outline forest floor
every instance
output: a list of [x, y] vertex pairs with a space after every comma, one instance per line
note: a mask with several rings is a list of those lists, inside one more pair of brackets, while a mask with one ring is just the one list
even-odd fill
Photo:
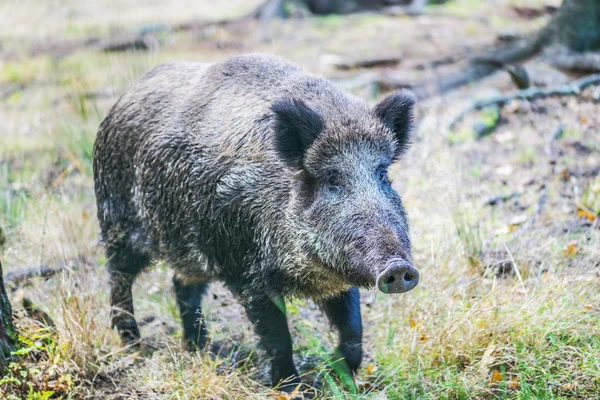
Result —
[[[373, 104], [385, 92], [380, 86], [360, 83], [377, 73], [410, 83], [434, 77], [460, 66], [466, 56], [495, 42], [499, 34], [528, 32], [546, 23], [548, 15], [528, 19], [514, 6], [540, 9], [542, 0], [457, 0], [427, 9], [425, 15], [415, 17], [368, 14], [273, 21], [266, 30], [254, 22], [192, 30], [168, 31], [161, 28], [200, 19], [209, 20], [234, 17], [250, 10], [256, 1], [187, 1], [74, 1], [25, 0], [0, 3], [0, 244], [0, 254], [6, 275], [40, 264], [65, 268], [51, 277], [7, 282], [21, 335], [21, 359], [0, 382], [0, 389], [7, 398], [43, 399], [51, 396], [80, 399], [191, 398], [287, 398], [268, 387], [264, 354], [256, 350], [256, 340], [239, 303], [219, 284], [212, 285], [204, 303], [211, 335], [223, 347], [220, 356], [185, 352], [168, 266], [159, 264], [141, 276], [133, 289], [136, 313], [144, 338], [141, 352], [124, 349], [110, 326], [106, 261], [99, 241], [92, 178], [92, 146], [99, 123], [120, 94], [154, 65], [171, 60], [213, 61], [244, 52], [276, 53], [338, 82]], [[337, 337], [311, 301], [294, 300], [287, 306], [298, 366], [306, 381], [324, 398], [407, 399], [599, 398], [600, 392], [600, 120], [599, 89], [590, 87], [577, 96], [513, 102], [499, 110], [487, 109], [471, 113], [451, 131], [447, 123], [474, 100], [516, 90], [507, 74], [501, 72], [481, 82], [418, 104], [418, 128], [412, 149], [390, 174], [408, 212], [412, 228], [414, 260], [422, 275], [418, 289], [394, 297], [364, 290], [362, 297], [365, 360], [353, 383], [341, 383], [329, 368]], [[401, 63], [376, 70], [337, 71], [330, 63], [337, 58], [402, 54]], [[127, 37], [141, 31], [158, 32], [148, 51], [104, 52], [96, 48], [103, 40]], [[533, 61], [525, 65], [537, 86], [559, 85], [574, 78]], [[23, 310], [23, 300], [28, 298], [52, 319], [54, 327], [49, 329]], [[477, 137], [473, 125], [497, 125], [491, 134]], [[451, 56], [460, 58], [455, 64], [432, 67], [429, 63]]]

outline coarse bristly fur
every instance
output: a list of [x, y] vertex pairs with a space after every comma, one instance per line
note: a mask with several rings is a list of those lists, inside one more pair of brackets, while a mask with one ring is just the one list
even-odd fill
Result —
[[357, 287], [371, 287], [390, 259], [400, 258], [412, 264], [408, 224], [401, 201], [387, 179], [387, 167], [407, 149], [412, 128], [414, 97], [407, 91], [393, 93], [371, 109], [363, 101], [336, 88], [333, 84], [281, 59], [267, 55], [243, 55], [210, 65], [181, 62], [158, 65], [121, 97], [100, 126], [94, 149], [94, 175], [99, 219], [110, 271], [113, 321], [125, 342], [135, 342], [140, 336], [133, 314], [131, 287], [136, 275], [154, 260], [163, 260], [175, 271], [174, 286], [184, 325], [184, 334], [191, 344], [204, 347], [207, 332], [203, 321], [197, 322], [200, 299], [210, 281], [221, 280], [240, 298], [257, 333], [272, 359], [273, 385], [290, 376], [293, 384], [299, 379], [291, 357], [291, 341], [285, 317], [284, 299], [293, 296], [311, 297], [319, 302], [340, 333], [340, 349], [351, 371], [360, 366], [362, 331]]

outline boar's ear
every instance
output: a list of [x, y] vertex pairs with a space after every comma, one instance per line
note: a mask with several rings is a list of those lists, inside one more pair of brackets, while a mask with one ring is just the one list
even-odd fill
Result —
[[416, 100], [415, 96], [410, 90], [401, 90], [393, 93], [382, 100], [375, 106], [374, 111], [376, 115], [394, 134], [398, 145], [395, 156], [397, 157], [404, 153], [409, 147], [413, 128], [414, 114], [414, 107]]
[[286, 99], [275, 102], [270, 109], [274, 112], [275, 148], [279, 155], [287, 165], [295, 169], [302, 169], [302, 163], [305, 152], [323, 129], [324, 125], [322, 118], [302, 101], [297, 99]]

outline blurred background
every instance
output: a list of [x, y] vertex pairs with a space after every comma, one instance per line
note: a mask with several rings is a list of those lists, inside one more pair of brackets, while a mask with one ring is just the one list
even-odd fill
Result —
[[417, 129], [412, 149], [390, 174], [411, 218], [415, 264], [421, 271], [421, 286], [404, 296], [386, 297], [367, 291], [362, 295], [365, 332], [365, 361], [354, 382], [341, 382], [330, 372], [330, 356], [337, 340], [312, 301], [292, 300], [288, 308], [298, 367], [319, 398], [430, 399], [495, 398], [597, 398], [600, 394], [600, 74], [600, 3], [596, 0], [347, 0], [192, 1], [176, 0], [22, 0], [0, 2], [0, 256], [23, 350], [0, 387], [8, 398], [287, 398], [268, 388], [266, 365], [241, 307], [222, 285], [211, 285], [205, 309], [213, 338], [223, 344], [221, 354], [210, 356], [184, 352], [168, 266], [159, 265], [137, 280], [133, 299], [145, 342], [141, 352], [131, 353], [121, 348], [117, 333], [110, 330], [107, 276], [98, 234], [92, 178], [92, 148], [98, 125], [120, 95], [155, 64], [177, 60], [211, 62], [247, 52], [276, 53], [334, 81], [372, 104], [391, 90], [410, 87], [419, 97]]

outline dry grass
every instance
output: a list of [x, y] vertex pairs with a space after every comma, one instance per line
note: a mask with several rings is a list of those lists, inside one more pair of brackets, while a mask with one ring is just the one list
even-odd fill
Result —
[[[421, 105], [419, 133], [411, 154], [394, 169], [394, 182], [411, 216], [415, 261], [421, 272], [422, 285], [406, 295], [391, 297], [372, 292], [362, 294], [366, 358], [354, 384], [342, 383], [330, 372], [330, 358], [337, 339], [311, 301], [296, 300], [288, 308], [299, 368], [320, 398], [414, 399], [521, 398], [597, 398], [600, 392], [600, 229], [580, 208], [597, 211], [600, 156], [595, 105], [587, 100], [543, 103], [553, 116], [526, 107], [503, 116], [509, 121], [491, 138], [475, 141], [468, 131], [449, 134], [442, 122], [472, 95], [511, 85], [507, 77], [499, 76], [480, 85]], [[140, 277], [134, 289], [137, 318], [152, 321], [142, 326], [143, 352], [121, 348], [117, 334], [109, 329], [108, 292], [102, 250], [99, 245], [91, 178], [91, 148], [97, 124], [121, 92], [155, 63], [175, 59], [214, 60], [239, 51], [273, 51], [330, 76], [338, 75], [319, 63], [317, 55], [333, 52], [350, 55], [400, 46], [408, 59], [425, 60], [452, 46], [481, 44], [494, 38], [485, 22], [448, 17], [409, 19], [365, 15], [345, 18], [334, 17], [274, 24], [274, 41], [262, 43], [254, 26], [228, 31], [217, 29], [199, 37], [187, 34], [174, 35], [155, 53], [100, 54], [82, 51], [56, 61], [49, 56], [15, 58], [0, 67], [0, 84], [23, 84], [23, 88], [0, 101], [0, 223], [7, 241], [0, 251], [5, 270], [44, 263], [66, 263], [67, 271], [46, 280], [33, 279], [24, 287], [10, 287], [22, 337], [22, 361], [13, 365], [11, 374], [0, 383], [8, 398], [42, 399], [48, 396], [71, 398], [241, 398], [275, 398], [281, 395], [268, 388], [266, 364], [240, 306], [221, 285], [213, 285], [205, 303], [212, 336], [224, 346], [221, 356], [190, 354], [182, 349], [180, 328], [167, 267], [161, 264]], [[21, 44], [38, 40], [40, 33], [23, 23], [32, 15], [49, 22], [41, 34], [72, 38], [109, 31], [111, 20], [122, 29], [150, 22], [181, 22], [193, 14], [159, 3], [132, 2], [122, 14], [114, 1], [88, 7], [79, 2], [54, 8], [55, 4], [28, 0], [13, 8], [0, 7], [0, 14], [15, 19], [14, 29], [0, 28], [0, 40], [15, 37]], [[492, 25], [498, 29], [526, 26], [526, 22], [511, 24], [506, 0], [473, 9], [479, 16], [496, 7]], [[544, 147], [557, 119], [565, 123], [565, 136], [554, 143], [561, 154], [551, 169]], [[52, 317], [55, 326], [48, 329], [26, 315], [19, 305], [26, 296]], [[519, 198], [493, 207], [483, 205], [484, 198], [519, 191]], [[212, 2], [192, 2], [195, 10], [209, 10], [213, 17], [235, 12], [212, 8]], [[452, 13], [472, 2], [460, 0], [446, 11]], [[453, 43], [439, 39], [451, 31], [458, 33]], [[360, 90], [356, 92], [373, 102], [377, 93]], [[400, 69], [407, 77], [416, 78], [423, 72]], [[579, 154], [582, 145], [592, 150]]]

